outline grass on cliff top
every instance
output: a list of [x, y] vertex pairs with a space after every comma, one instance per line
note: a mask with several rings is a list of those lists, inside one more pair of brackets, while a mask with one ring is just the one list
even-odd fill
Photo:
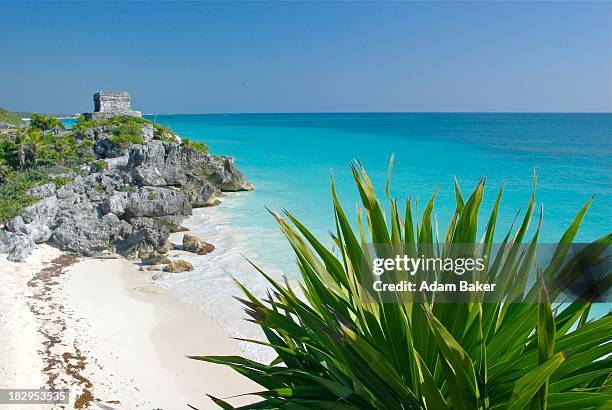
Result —
[[144, 142], [141, 134], [142, 126], [141, 124], [134, 122], [127, 122], [120, 124], [117, 128], [112, 131], [113, 135], [111, 139], [112, 142], [118, 145], [122, 148], [128, 148], [132, 145], [137, 144], [141, 144]]
[[154, 136], [158, 139], [164, 138], [164, 135], [173, 135], [174, 133], [171, 129], [167, 127], [144, 118], [128, 115], [120, 115], [110, 118], [102, 118], [91, 121], [87, 121], [83, 115], [78, 117], [75, 125], [75, 129], [81, 131], [87, 128], [92, 128], [97, 126], [112, 125], [120, 126], [125, 125], [137, 124], [141, 126], [147, 124], [153, 125], [154, 131]]
[[[260, 270], [272, 288], [264, 298], [258, 298], [242, 285], [244, 307], [250, 321], [260, 326], [267, 341], [248, 340], [274, 349], [277, 357], [269, 364], [238, 356], [200, 356], [191, 358], [226, 365], [262, 386], [255, 394], [261, 401], [241, 408], [248, 409], [420, 409], [424, 410], [525, 409], [611, 409], [612, 315], [590, 320], [588, 301], [576, 301], [558, 309], [555, 303], [562, 292], [551, 284], [568, 283], [581, 256], [568, 253], [591, 201], [580, 210], [560, 240], [552, 258], [540, 270], [534, 257], [542, 220], [540, 216], [535, 236], [527, 238], [528, 227], [537, 208], [534, 202], [535, 188], [521, 222], [509, 229], [498, 253], [493, 245], [503, 187], [499, 189], [490, 215], [480, 215], [486, 186], [482, 179], [466, 199], [456, 185], [456, 210], [447, 230], [438, 232], [434, 209], [435, 192], [419, 216], [415, 203], [408, 198], [403, 209], [397, 199], [391, 196], [388, 182], [385, 196], [379, 199], [368, 176], [358, 164], [351, 169], [361, 199], [356, 224], [349, 220], [331, 183], [335, 225], [331, 238], [333, 246], [327, 246], [288, 212], [275, 216], [292, 248], [301, 277], [299, 294], [289, 282], [279, 283]], [[425, 301], [417, 301], [405, 294], [390, 294], [387, 300], [371, 289], [373, 258], [406, 257], [440, 258], [457, 255], [451, 244], [469, 244], [469, 256], [482, 256], [487, 262], [480, 278], [497, 278], [495, 292], [488, 304], [477, 298], [471, 303], [439, 303], [440, 293], [427, 292]], [[609, 233], [585, 248], [596, 261], [609, 249], [612, 237]], [[413, 278], [404, 271], [387, 271], [392, 283]], [[486, 222], [484, 238], [479, 239], [479, 218]], [[224, 409], [234, 408], [222, 399], [212, 399]], [[533, 283], [527, 280], [533, 268], [540, 280]], [[436, 279], [445, 272], [435, 271]]]
[[[167, 127], [144, 118], [127, 115], [114, 116], [116, 117], [98, 119], [94, 121], [87, 121], [84, 116], [78, 116], [74, 129], [81, 134], [85, 133], [88, 128], [93, 128], [97, 126], [114, 125], [119, 127], [112, 131], [113, 135], [112, 141], [123, 148], [126, 148], [133, 144], [142, 144], [141, 130], [144, 125], [149, 124], [153, 126], [154, 130], [153, 134], [155, 139], [168, 142], [174, 142], [174, 133], [171, 129]], [[189, 148], [196, 150], [202, 153], [208, 153], [208, 146], [200, 142], [192, 141], [188, 138], [182, 138], [182, 145]]]
[[182, 138], [182, 145], [189, 148], [193, 149], [205, 154], [208, 153], [208, 147], [206, 144], [199, 142], [192, 141], [188, 138]]
[[2, 122], [10, 124], [16, 126], [20, 125], [22, 122], [21, 118], [15, 114], [8, 111], [4, 109], [0, 108], [0, 122]]

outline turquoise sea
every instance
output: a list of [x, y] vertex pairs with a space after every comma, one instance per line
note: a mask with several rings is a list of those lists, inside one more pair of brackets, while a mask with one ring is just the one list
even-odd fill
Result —
[[[238, 166], [255, 185], [256, 191], [226, 195], [221, 206], [196, 210], [187, 226], [220, 249], [208, 258], [192, 258], [197, 270], [187, 275], [165, 281], [165, 286], [172, 288], [185, 300], [205, 309], [225, 325], [229, 331], [239, 334], [240, 322], [229, 320], [230, 312], [238, 308], [229, 296], [236, 293], [229, 275], [236, 276], [254, 288], [263, 287], [258, 275], [244, 262], [245, 255], [269, 271], [295, 277], [293, 256], [266, 207], [277, 210], [287, 209], [320, 236], [325, 236], [333, 227], [329, 177], [334, 177], [341, 200], [349, 214], [354, 216], [357, 197], [350, 170], [350, 162], [358, 158], [383, 195], [389, 158], [393, 153], [395, 158], [392, 181], [392, 194], [402, 201], [408, 197], [419, 198], [421, 210], [433, 192], [438, 189], [435, 215], [442, 233], [454, 210], [453, 178], [457, 178], [466, 196], [481, 177], [486, 177], [486, 196], [481, 217], [484, 225], [500, 185], [506, 180], [505, 193], [501, 204], [498, 233], [505, 232], [517, 212], [526, 208], [531, 193], [534, 170], [538, 173], [536, 203], [543, 206], [544, 218], [540, 242], [556, 242], [585, 202], [595, 194], [595, 198], [578, 235], [577, 241], [588, 242], [609, 233], [612, 226], [612, 114], [556, 114], [331, 113], [327, 114], [237, 114], [215, 115], [159, 115], [146, 117], [170, 127], [182, 136], [207, 143], [211, 153], [233, 155]], [[538, 223], [535, 213], [532, 228]]]
[[[557, 241], [575, 214], [592, 195], [597, 195], [577, 239], [589, 241], [609, 232], [612, 225], [612, 114], [421, 114], [391, 113], [386, 114], [238, 114], [216, 115], [166, 115], [149, 118], [171, 127], [180, 134], [208, 144], [211, 152], [235, 156], [238, 165], [257, 188], [237, 211], [236, 222], [241, 226], [252, 228], [273, 228], [276, 224], [265, 208], [288, 209], [317, 232], [324, 233], [332, 227], [329, 187], [330, 175], [334, 178], [346, 208], [352, 210], [357, 199], [349, 167], [351, 161], [358, 158], [383, 193], [390, 154], [395, 155], [392, 184], [394, 194], [402, 201], [409, 196], [425, 201], [437, 188], [436, 213], [441, 227], [445, 227], [454, 209], [453, 178], [457, 178], [466, 196], [481, 177], [487, 177], [487, 199], [483, 211], [488, 212], [500, 183], [507, 181], [500, 218], [506, 228], [517, 211], [525, 208], [531, 192], [534, 169], [538, 171], [537, 202], [544, 205], [544, 223], [541, 236], [542, 242]], [[276, 247], [262, 239], [258, 241], [261, 252]]]

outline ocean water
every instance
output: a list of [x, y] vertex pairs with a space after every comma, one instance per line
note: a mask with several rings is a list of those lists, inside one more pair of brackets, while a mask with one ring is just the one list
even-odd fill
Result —
[[[182, 136], [206, 143], [212, 153], [235, 156], [237, 165], [255, 186], [255, 191], [224, 195], [221, 206], [196, 210], [186, 225], [203, 239], [217, 245], [217, 251], [204, 257], [190, 257], [196, 268], [192, 273], [167, 278], [161, 284], [172, 289], [184, 300], [205, 310], [223, 324], [230, 333], [243, 336], [251, 331], [244, 327], [239, 305], [231, 296], [237, 294], [231, 275], [263, 293], [265, 285], [244, 258], [250, 259], [269, 273], [297, 278], [293, 255], [268, 209], [289, 211], [321, 238], [329, 238], [328, 232], [334, 228], [330, 192], [330, 177], [334, 178], [341, 201], [350, 217], [354, 217], [358, 195], [352, 179], [350, 162], [359, 159], [382, 195], [390, 156], [395, 158], [392, 176], [392, 194], [402, 202], [408, 197], [419, 200], [420, 211], [437, 188], [435, 216], [443, 233], [454, 211], [453, 178], [457, 179], [466, 197], [481, 177], [486, 177], [485, 198], [481, 215], [483, 229], [499, 186], [506, 181], [499, 217], [498, 234], [504, 234], [518, 210], [525, 210], [531, 193], [534, 170], [538, 173], [536, 200], [545, 213], [539, 242], [557, 242], [585, 201], [596, 195], [576, 240], [585, 243], [610, 233], [612, 225], [612, 114], [439, 114], [435, 113], [329, 114], [156, 115], [147, 117], [170, 127]], [[534, 214], [531, 233], [539, 216]]]
[[531, 192], [534, 169], [538, 172], [537, 203], [544, 206], [544, 221], [540, 241], [556, 242], [580, 208], [592, 195], [596, 196], [578, 236], [577, 241], [589, 241], [608, 233], [612, 224], [612, 114], [230, 114], [226, 115], [169, 115], [150, 117], [176, 130], [179, 134], [208, 144], [211, 152], [235, 156], [238, 166], [257, 188], [232, 208], [234, 222], [240, 227], [261, 229], [265, 236], [257, 240], [257, 255], [269, 263], [277, 263], [284, 269], [292, 269], [279, 259], [275, 221], [265, 209], [287, 209], [316, 232], [323, 235], [333, 226], [330, 195], [330, 176], [334, 177], [342, 202], [351, 214], [358, 199], [349, 167], [352, 160], [359, 159], [383, 195], [390, 155], [395, 154], [392, 183], [393, 195], [400, 199], [419, 197], [423, 204], [437, 188], [436, 213], [441, 228], [447, 225], [454, 209], [453, 178], [457, 178], [466, 197], [481, 177], [487, 178], [483, 217], [487, 216], [500, 184], [507, 181], [500, 214], [501, 228], [507, 228], [515, 213], [526, 206]]

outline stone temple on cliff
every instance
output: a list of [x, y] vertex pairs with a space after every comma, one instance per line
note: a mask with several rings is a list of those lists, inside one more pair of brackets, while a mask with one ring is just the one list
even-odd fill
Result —
[[117, 92], [105, 91], [101, 92], [95, 93], [93, 97], [94, 101], [94, 112], [84, 114], [88, 120], [104, 118], [108, 118], [120, 115], [128, 115], [141, 117], [141, 111], [132, 111], [131, 106], [131, 96], [126, 92]]

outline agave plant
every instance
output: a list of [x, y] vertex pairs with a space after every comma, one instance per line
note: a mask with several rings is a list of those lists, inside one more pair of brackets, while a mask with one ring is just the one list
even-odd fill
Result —
[[[591, 302], [578, 301], [561, 305], [554, 303], [559, 294], [547, 288], [568, 273], [568, 244], [572, 243], [591, 201], [585, 204], [562, 237], [547, 266], [537, 266], [540, 280], [528, 285], [527, 274], [536, 263], [534, 255], [542, 220], [541, 216], [532, 238], [526, 238], [534, 210], [535, 188], [521, 223], [502, 237], [500, 252], [493, 256], [494, 240], [503, 185], [499, 190], [481, 240], [477, 239], [480, 206], [483, 200], [485, 181], [480, 181], [466, 201], [455, 182], [456, 209], [443, 239], [438, 240], [432, 219], [435, 193], [427, 204], [418, 223], [415, 217], [414, 205], [409, 198], [402, 214], [386, 185], [387, 214], [377, 196], [372, 183], [361, 166], [355, 163], [351, 169], [361, 198], [355, 231], [338, 200], [333, 182], [331, 186], [336, 226], [332, 250], [325, 246], [289, 212], [276, 217], [295, 254], [302, 279], [298, 291], [287, 282], [281, 283], [257, 269], [270, 283], [271, 293], [262, 301], [239, 284], [246, 297], [241, 300], [252, 321], [262, 328], [268, 341], [250, 341], [273, 348], [278, 357], [270, 363], [260, 363], [243, 357], [195, 356], [191, 358], [230, 366], [262, 387], [255, 403], [240, 408], [347, 409], [611, 409], [612, 316], [590, 319]], [[369, 274], [362, 261], [368, 260], [366, 243], [387, 244], [399, 253], [448, 252], [452, 244], [474, 244], [475, 251], [490, 257], [486, 274], [498, 282], [495, 301], [451, 304], [437, 303], [432, 299], [410, 302], [398, 300], [393, 304], [376, 297], [364, 301], [363, 277]], [[610, 233], [586, 247], [596, 255], [603, 255], [612, 239]], [[222, 408], [234, 408], [225, 401], [211, 397]], [[526, 289], [519, 303], [514, 303], [518, 289]], [[521, 250], [511, 245], [526, 244]]]

